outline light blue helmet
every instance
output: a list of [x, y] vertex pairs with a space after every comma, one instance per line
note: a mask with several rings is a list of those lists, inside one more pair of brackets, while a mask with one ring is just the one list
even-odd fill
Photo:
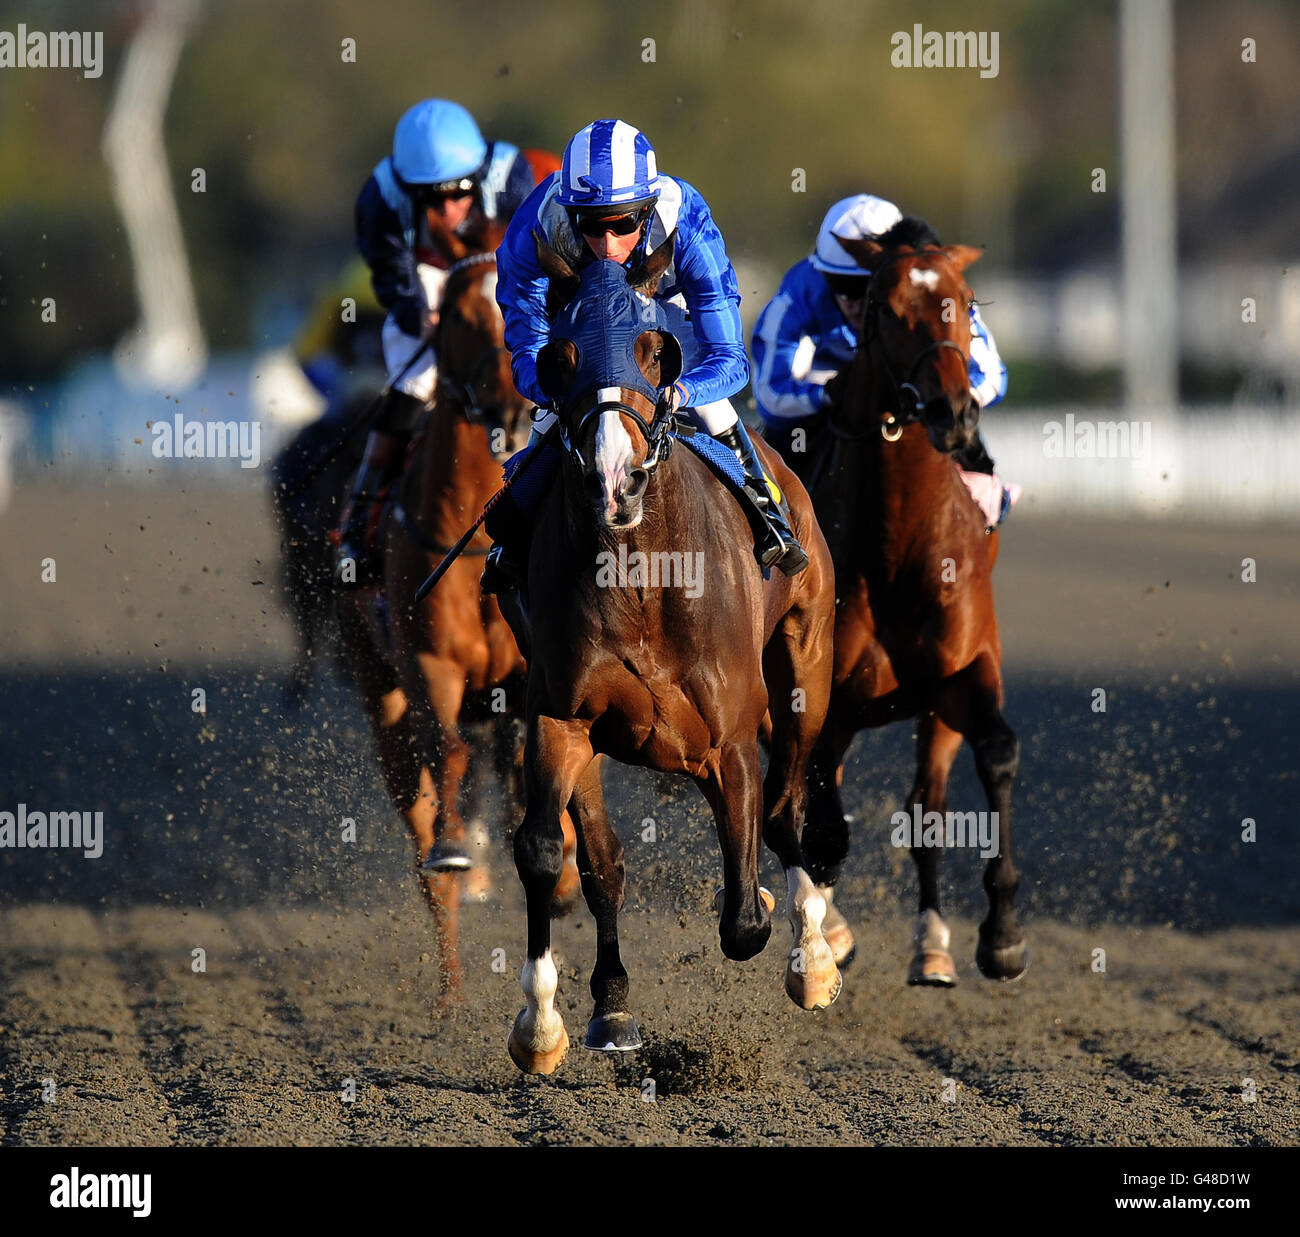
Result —
[[620, 120], [602, 119], [585, 126], [569, 143], [564, 152], [556, 201], [571, 210], [644, 205], [658, 198], [660, 189], [655, 153], [648, 140], [639, 130]]
[[408, 184], [429, 185], [448, 184], [473, 177], [479, 172], [487, 156], [487, 145], [470, 113], [458, 103], [442, 99], [426, 99], [409, 109], [396, 125], [393, 150], [393, 167], [400, 180]]

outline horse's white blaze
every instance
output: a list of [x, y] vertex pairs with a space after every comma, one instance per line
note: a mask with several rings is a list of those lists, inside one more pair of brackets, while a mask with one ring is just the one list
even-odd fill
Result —
[[527, 1006], [518, 1019], [518, 1031], [531, 1049], [539, 1053], [553, 1050], [563, 1034], [563, 1023], [553, 1006], [558, 984], [558, 973], [549, 948], [539, 959], [526, 959], [521, 975], [521, 985]]
[[939, 280], [938, 272], [931, 270], [923, 270], [916, 268], [912, 268], [909, 273], [910, 279], [914, 286], [924, 287], [932, 291], [937, 288]]
[[[630, 437], [622, 424], [618, 409], [607, 409], [601, 415], [596, 441], [595, 465], [601, 479], [606, 513], [613, 516], [617, 509], [619, 489], [626, 479], [633, 460], [633, 447]], [[598, 391], [598, 400], [603, 401], [620, 399], [620, 388], [609, 388]]]

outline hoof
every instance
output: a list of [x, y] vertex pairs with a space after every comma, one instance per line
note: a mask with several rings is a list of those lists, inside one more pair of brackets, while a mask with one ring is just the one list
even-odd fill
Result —
[[799, 973], [790, 966], [786, 967], [785, 988], [792, 1001], [801, 1008], [809, 1011], [830, 1007], [842, 990], [842, 978], [832, 962], [828, 968], [818, 968], [817, 974]]
[[[508, 1040], [507, 1047], [510, 1058], [521, 1071], [534, 1075], [550, 1075], [558, 1068], [566, 1055], [569, 1045], [567, 1030], [561, 1024], [559, 1040], [555, 1047], [548, 1051], [537, 1052], [524, 1045], [518, 1037], [518, 1017]], [[527, 1011], [521, 1011], [521, 1017]]]
[[909, 966], [907, 981], [910, 986], [954, 987], [958, 981], [954, 962], [947, 950], [931, 949], [916, 953]]
[[1019, 980], [1027, 968], [1029, 955], [1027, 945], [1023, 939], [1009, 946], [997, 948], [986, 945], [982, 936], [976, 949], [976, 964], [985, 978], [1007, 981]]
[[584, 1044], [587, 1049], [609, 1052], [625, 1052], [639, 1049], [643, 1044], [635, 1019], [627, 1012], [617, 1012], [606, 1015], [593, 1017], [588, 1027]]
[[461, 872], [469, 870], [474, 865], [469, 855], [462, 847], [450, 842], [438, 840], [432, 846], [421, 867], [423, 873]]
[[[775, 909], [775, 901], [774, 896], [768, 889], [760, 886], [759, 891], [760, 899], [770, 915]], [[716, 913], [721, 914], [725, 893], [725, 888], [718, 888], [713, 899], [713, 906]]]

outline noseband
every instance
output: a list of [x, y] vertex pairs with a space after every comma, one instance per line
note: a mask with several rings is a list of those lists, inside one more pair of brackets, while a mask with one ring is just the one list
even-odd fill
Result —
[[[670, 454], [672, 434], [677, 424], [675, 415], [670, 409], [670, 405], [661, 392], [650, 420], [646, 420], [640, 411], [624, 400], [595, 400], [590, 407], [583, 410], [575, 426], [570, 430], [563, 414], [557, 415], [561, 440], [565, 448], [585, 471], [587, 463], [576, 444], [591, 420], [610, 410], [615, 410], [632, 418], [646, 439], [649, 448], [646, 459], [635, 467], [649, 475]], [[570, 412], [571, 417], [582, 407], [581, 402]]]

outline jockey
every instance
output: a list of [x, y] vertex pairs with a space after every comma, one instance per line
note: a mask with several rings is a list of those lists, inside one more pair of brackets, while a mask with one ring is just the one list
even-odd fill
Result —
[[357, 570], [341, 574], [343, 584], [363, 583], [371, 574], [364, 540], [372, 504], [400, 472], [414, 423], [435, 392], [437, 360], [428, 341], [437, 322], [439, 303], [451, 263], [429, 231], [429, 214], [450, 232], [463, 234], [482, 217], [507, 219], [531, 191], [536, 181], [529, 160], [514, 145], [485, 141], [471, 115], [459, 103], [428, 98], [409, 109], [397, 123], [392, 154], [379, 162], [360, 192], [355, 210], [358, 247], [369, 267], [374, 293], [387, 313], [382, 338], [390, 388], [377, 414], [340, 523], [339, 566], [351, 562]]
[[[809, 561], [768, 487], [756, 450], [729, 399], [750, 377], [740, 318], [738, 283], [721, 235], [701, 194], [687, 182], [658, 174], [654, 150], [644, 135], [623, 120], [601, 119], [585, 127], [567, 145], [560, 170], [539, 185], [513, 219], [498, 254], [498, 302], [503, 312], [516, 389], [541, 407], [550, 402], [538, 385], [537, 354], [548, 339], [547, 282], [535, 252], [536, 231], [577, 270], [599, 259], [611, 259], [629, 267], [641, 262], [676, 231], [674, 256], [655, 293], [683, 350], [683, 374], [666, 395], [675, 410], [680, 408], [737, 455], [757, 505], [765, 515], [771, 532], [754, 550], [761, 563], [795, 575]], [[487, 592], [506, 586], [505, 547], [497, 545], [490, 554], [483, 579]], [[530, 449], [556, 419], [553, 410], [536, 420]]]
[[[752, 341], [755, 364], [754, 390], [768, 441], [787, 456], [794, 429], [820, 429], [833, 396], [830, 382], [854, 356], [870, 275], [835, 239], [877, 239], [904, 218], [896, 204], [862, 193], [835, 203], [820, 227], [814, 253], [791, 268], [757, 321]], [[997, 525], [1020, 494], [1019, 486], [1003, 487], [978, 431], [973, 443], [954, 457], [964, 480], [991, 527]], [[1008, 374], [976, 305], [971, 305], [969, 375], [972, 396], [982, 410], [1004, 397]], [[927, 227], [922, 242], [938, 246], [938, 238]]]

